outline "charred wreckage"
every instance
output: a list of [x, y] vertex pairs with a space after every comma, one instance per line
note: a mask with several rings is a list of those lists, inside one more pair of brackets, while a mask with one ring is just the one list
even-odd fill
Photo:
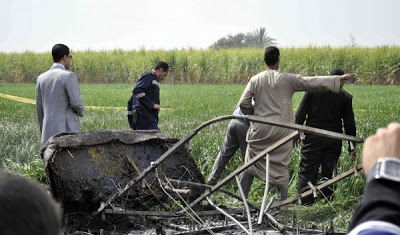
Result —
[[[46, 142], [41, 151], [51, 192], [55, 199], [59, 201], [63, 209], [63, 222], [66, 234], [213, 234], [217, 233], [232, 234], [278, 234], [286, 232], [293, 234], [335, 234], [332, 227], [328, 231], [324, 229], [307, 229], [296, 227], [295, 221], [291, 226], [280, 223], [269, 213], [272, 208], [278, 208], [297, 201], [301, 202], [301, 198], [311, 195], [316, 196], [317, 191], [359, 171], [363, 167], [357, 166], [318, 186], [312, 186], [310, 190], [285, 201], [274, 203], [272, 199], [267, 203], [268, 187], [267, 181], [261, 208], [245, 200], [239, 182], [238, 175], [257, 161], [268, 159], [269, 152], [292, 140], [301, 132], [312, 133], [328, 137], [362, 143], [362, 139], [334, 132], [252, 116], [227, 115], [213, 119], [204, 123], [179, 140], [158, 131], [92, 131], [76, 133], [62, 133], [54, 136]], [[206, 185], [203, 177], [185, 144], [202, 129], [216, 122], [234, 118], [244, 119], [265, 124], [278, 126], [294, 130], [293, 132], [266, 149], [250, 161], [238, 168], [214, 186]], [[243, 202], [244, 209], [220, 208], [213, 203], [209, 196], [218, 191]], [[221, 188], [235, 178], [238, 184], [240, 196]]]

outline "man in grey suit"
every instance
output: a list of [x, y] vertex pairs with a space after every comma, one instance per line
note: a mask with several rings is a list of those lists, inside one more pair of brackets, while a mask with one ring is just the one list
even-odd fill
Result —
[[70, 66], [72, 58], [68, 46], [61, 44], [56, 44], [52, 49], [52, 55], [54, 63], [48, 71], [40, 75], [37, 80], [36, 91], [36, 103], [37, 117], [41, 133], [41, 142], [45, 142], [52, 136], [58, 133], [65, 132], [76, 132], [80, 131], [80, 125], [78, 116], [83, 116], [84, 106], [81, 95], [78, 80], [76, 74], [68, 70]]

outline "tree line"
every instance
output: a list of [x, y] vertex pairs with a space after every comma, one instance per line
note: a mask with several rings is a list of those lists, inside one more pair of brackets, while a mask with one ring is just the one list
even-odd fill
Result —
[[217, 49], [240, 48], [265, 48], [266, 46], [277, 45], [276, 39], [275, 39], [267, 35], [266, 27], [260, 27], [260, 28], [248, 33], [240, 33], [233, 35], [228, 35], [219, 39], [208, 48]]

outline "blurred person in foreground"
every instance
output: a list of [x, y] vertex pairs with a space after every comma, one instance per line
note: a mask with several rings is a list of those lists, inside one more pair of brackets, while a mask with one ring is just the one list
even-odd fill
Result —
[[62, 234], [60, 207], [56, 203], [47, 191], [37, 182], [25, 177], [15, 175], [8, 173], [0, 172], [0, 234], [5, 235], [21, 235], [25, 234], [34, 235], [58, 235]]
[[360, 205], [356, 209], [349, 227], [349, 235], [365, 235], [380, 234], [389, 235], [400, 234], [400, 123], [390, 123], [387, 128], [379, 128], [376, 133], [365, 140], [362, 152], [362, 163], [364, 172], [366, 176], [366, 183], [364, 190], [363, 198]]
[[[338, 94], [330, 91], [311, 92], [307, 91], [304, 96], [297, 110], [295, 117], [295, 124], [303, 125], [306, 120], [306, 126], [317, 128], [340, 133], [343, 133], [343, 127], [347, 135], [356, 136], [356, 129], [352, 104], [352, 95], [341, 88]], [[338, 139], [329, 138], [310, 133], [306, 133], [303, 141], [303, 145], [301, 149], [301, 160], [298, 181], [298, 193], [300, 194], [309, 189], [308, 182], [311, 182], [312, 185], [316, 185], [319, 179], [332, 179], [333, 171], [336, 167], [342, 148], [342, 141]], [[356, 156], [355, 143], [349, 143], [349, 153], [354, 160]], [[333, 192], [332, 188], [327, 188], [321, 189], [325, 196], [329, 199]], [[302, 204], [308, 204], [314, 202], [314, 197], [310, 196], [302, 199]], [[330, 75], [342, 75], [345, 73], [340, 69], [335, 69], [330, 72]], [[321, 165], [321, 175], [318, 174]]]
[[52, 136], [58, 133], [65, 132], [79, 132], [80, 130], [79, 116], [83, 118], [84, 107], [76, 74], [70, 71], [69, 70], [71, 64], [72, 56], [68, 47], [62, 44], [55, 44], [52, 49], [52, 55], [54, 63], [48, 71], [40, 75], [37, 80], [36, 91], [36, 103], [37, 119], [39, 124], [41, 135], [41, 142], [45, 142]]
[[[317, 91], [328, 90], [338, 93], [344, 82], [355, 75], [353, 74], [346, 74], [339, 76], [326, 76], [304, 77], [294, 74], [286, 73], [278, 71], [280, 63], [280, 53], [278, 48], [271, 46], [265, 49], [264, 58], [266, 65], [266, 70], [259, 73], [251, 78], [244, 91], [239, 102], [243, 114], [270, 118], [278, 121], [294, 123], [293, 113], [292, 98], [295, 91]], [[271, 145], [293, 132], [292, 130], [285, 128], [258, 123], [254, 122], [250, 122], [250, 126], [246, 138], [248, 145], [246, 152], [245, 162], [249, 161]], [[269, 183], [277, 188], [278, 198], [281, 201], [285, 200], [288, 194], [289, 174], [289, 167], [293, 143], [289, 142], [269, 153], [270, 168], [269, 169]], [[254, 176], [264, 181], [266, 181], [266, 164], [265, 160], [260, 160], [244, 171], [241, 183], [244, 192], [247, 198]], [[251, 99], [256, 100], [253, 106]]]
[[169, 66], [166, 62], [160, 61], [155, 64], [152, 70], [144, 73], [140, 76], [135, 86], [132, 91], [133, 94], [130, 98], [128, 102], [127, 109], [128, 120], [130, 127], [134, 130], [149, 130], [154, 129], [159, 130], [158, 125], [159, 121], [160, 101], [160, 93], [159, 82], [165, 79], [168, 74]]

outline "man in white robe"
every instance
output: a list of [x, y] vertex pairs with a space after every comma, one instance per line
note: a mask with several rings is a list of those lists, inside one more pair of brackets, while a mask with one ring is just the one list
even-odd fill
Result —
[[[297, 91], [316, 91], [329, 90], [337, 93], [343, 85], [344, 81], [354, 76], [354, 74], [346, 74], [339, 76], [326, 76], [304, 77], [294, 74], [279, 72], [280, 56], [279, 49], [275, 47], [271, 46], [266, 48], [264, 55], [264, 60], [268, 68], [251, 78], [244, 91], [239, 102], [242, 112], [246, 115], [251, 115], [269, 118], [283, 122], [289, 122], [294, 123], [292, 101], [293, 94]], [[246, 152], [245, 162], [247, 162], [264, 150], [293, 131], [289, 129], [253, 122], [251, 122], [246, 138], [248, 145]], [[281, 201], [287, 199], [289, 179], [289, 168], [291, 154], [293, 146], [290, 141], [270, 153], [269, 183], [277, 187], [278, 197]], [[242, 177], [242, 186], [246, 196], [248, 195], [253, 178], [257, 177], [265, 182], [266, 176], [265, 170], [266, 164], [264, 157], [245, 171]], [[253, 97], [255, 104], [250, 103]]]

